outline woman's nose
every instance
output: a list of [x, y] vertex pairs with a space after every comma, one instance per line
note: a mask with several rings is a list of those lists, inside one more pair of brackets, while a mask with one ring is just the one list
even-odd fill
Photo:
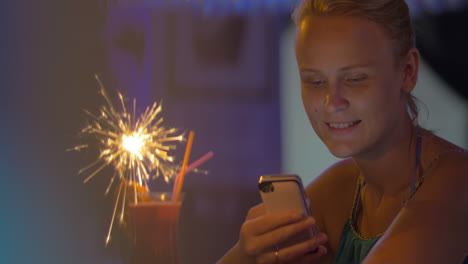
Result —
[[343, 96], [343, 92], [341, 88], [338, 86], [336, 87], [330, 87], [325, 97], [324, 106], [326, 111], [330, 113], [339, 112], [345, 110], [349, 107], [349, 101]]

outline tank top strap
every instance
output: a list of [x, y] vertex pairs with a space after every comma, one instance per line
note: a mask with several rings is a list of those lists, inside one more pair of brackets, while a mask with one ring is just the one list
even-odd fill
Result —
[[353, 204], [351, 211], [350, 219], [350, 223], [352, 226], [356, 226], [357, 216], [359, 212], [360, 208], [361, 190], [364, 185], [365, 185], [365, 181], [360, 175], [357, 180], [354, 197]]
[[415, 193], [416, 189], [417, 173], [419, 167], [421, 152], [421, 143], [422, 139], [420, 135], [418, 133], [416, 144], [415, 157], [414, 162], [415, 162], [413, 170], [412, 179], [411, 178], [410, 196], [411, 196]]
[[[448, 153], [454, 153], [452, 152], [460, 153], [466, 155], [468, 155], [468, 150], [458, 147], [453, 147], [448, 149], [447, 149], [438, 153], [437, 154], [430, 162], [429, 164], [424, 170], [420, 178], [416, 183], [413, 191], [413, 187], [412, 190], [408, 199], [406, 199], [405, 203], [412, 198], [419, 188], [420, 188], [424, 181], [426, 174], [426, 173], [432, 166], [436, 164], [439, 159], [444, 155]], [[413, 177], [414, 179], [417, 177]]]

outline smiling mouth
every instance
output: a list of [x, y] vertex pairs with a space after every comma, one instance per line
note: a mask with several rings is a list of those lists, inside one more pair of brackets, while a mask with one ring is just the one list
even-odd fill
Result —
[[340, 123], [328, 123], [327, 121], [327, 125], [331, 128], [338, 129], [343, 129], [351, 127], [361, 122], [361, 120], [357, 120], [357, 121], [348, 122]]

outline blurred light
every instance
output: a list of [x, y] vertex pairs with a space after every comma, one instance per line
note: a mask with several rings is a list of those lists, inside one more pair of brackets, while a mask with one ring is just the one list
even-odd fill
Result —
[[[251, 14], [265, 13], [284, 14], [289, 14], [300, 0], [108, 0], [109, 5], [142, 6], [156, 8], [173, 9], [178, 10], [182, 9], [197, 10], [208, 16], [246, 15]], [[439, 14], [444, 12], [457, 10], [466, 7], [466, 0], [406, 0], [410, 8], [411, 14], [416, 17], [426, 14]]]
[[180, 10], [180, 9], [199, 10], [205, 15], [221, 16], [232, 15], [245, 15], [255, 13], [255, 14], [262, 13], [290, 13], [293, 8], [299, 0], [111, 0], [108, 2], [110, 6], [143, 6], [153, 8], [166, 8]]
[[122, 140], [122, 145], [124, 149], [130, 152], [141, 160], [142, 158], [141, 150], [146, 143], [146, 139], [150, 136], [139, 133], [135, 133], [131, 135], [123, 135]]

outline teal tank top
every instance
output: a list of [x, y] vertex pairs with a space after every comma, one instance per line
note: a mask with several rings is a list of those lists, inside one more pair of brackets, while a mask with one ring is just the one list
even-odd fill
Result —
[[378, 240], [381, 236], [370, 238], [363, 238], [356, 235], [353, 229], [349, 220], [348, 220], [345, 225], [343, 229], [337, 252], [334, 259], [333, 263], [340, 264], [357, 264], [362, 262], [368, 254], [374, 245]]
[[[334, 257], [333, 263], [338, 264], [358, 264], [362, 262], [368, 254], [374, 245], [380, 238], [383, 234], [373, 237], [368, 238], [363, 236], [355, 229], [356, 225], [357, 214], [359, 213], [360, 207], [360, 198], [361, 190], [365, 183], [366, 182], [359, 178], [357, 185], [353, 206], [350, 217], [344, 226], [342, 232], [337, 251]], [[411, 185], [411, 192], [408, 200], [410, 199], [421, 185], [423, 181], [424, 177], [421, 177], [420, 182], [416, 182], [417, 171], [420, 159], [421, 145], [421, 137], [418, 137], [416, 144], [415, 165]], [[468, 255], [464, 260], [463, 264], [468, 264]], [[436, 159], [440, 156], [438, 155]]]

